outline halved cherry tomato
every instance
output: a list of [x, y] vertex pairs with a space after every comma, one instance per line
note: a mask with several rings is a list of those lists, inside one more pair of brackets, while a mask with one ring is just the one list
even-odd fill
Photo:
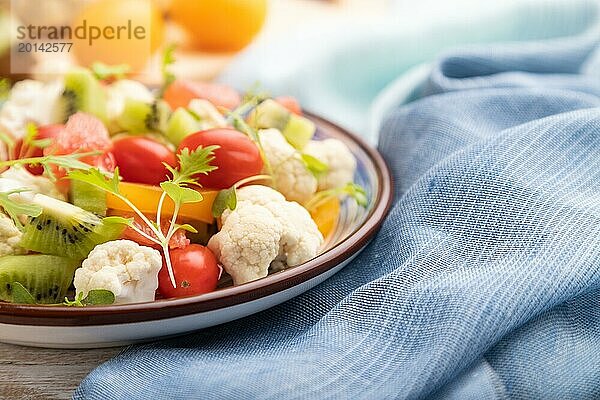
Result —
[[221, 269], [217, 264], [216, 256], [206, 247], [196, 244], [192, 244], [182, 249], [175, 249], [170, 251], [170, 256], [177, 287], [174, 288], [171, 282], [167, 268], [163, 258], [163, 266], [159, 273], [159, 291], [161, 295], [167, 298], [197, 295], [210, 292], [215, 290], [221, 273]]
[[224, 129], [218, 128], [195, 133], [185, 138], [178, 147], [178, 154], [182, 149], [187, 148], [192, 151], [201, 146], [217, 145], [221, 147], [214, 151], [215, 159], [211, 164], [219, 168], [206, 175], [198, 175], [198, 182], [206, 188], [211, 188], [222, 189], [230, 187], [235, 183], [242, 179], [262, 173], [263, 163], [258, 147], [245, 134], [233, 129]]
[[[44, 155], [42, 148], [33, 146], [23, 146], [23, 139], [19, 139], [15, 144], [13, 155], [13, 159], [18, 159], [34, 157], [40, 157]], [[39, 127], [37, 134], [33, 139], [35, 140], [46, 139], [53, 139], [64, 129], [64, 125], [60, 124], [50, 125]], [[33, 175], [42, 175], [44, 171], [43, 167], [39, 165], [33, 166], [28, 164], [25, 168]]]
[[228, 86], [220, 84], [205, 82], [182, 80], [177, 80], [169, 85], [164, 94], [163, 98], [170, 106], [174, 110], [180, 107], [187, 108], [191, 100], [196, 99], [205, 99], [209, 101], [214, 105], [218, 107], [224, 107], [231, 110], [239, 106], [241, 102], [241, 98], [238, 92], [234, 89]]
[[293, 97], [289, 96], [282, 96], [275, 98], [275, 101], [286, 108], [289, 111], [293, 113], [301, 116], [303, 114], [302, 109], [297, 99]]
[[157, 185], [166, 180], [169, 174], [162, 162], [174, 167], [177, 164], [175, 154], [166, 146], [150, 138], [138, 136], [131, 136], [113, 141], [113, 152], [120, 174], [125, 181]]
[[[141, 245], [152, 247], [161, 251], [162, 247], [160, 245], [148, 239], [140, 234], [131, 227], [128, 226], [121, 235], [121, 238], [131, 240]], [[156, 236], [152, 229], [137, 215], [131, 212], [116, 212], [112, 210], [108, 213], [112, 216], [116, 215], [128, 218], [134, 217], [132, 225], [151, 237], [156, 238]], [[174, 234], [169, 242], [169, 248], [173, 249], [178, 248], [185, 248], [190, 244], [190, 240], [187, 239], [185, 231], [179, 228]], [[167, 218], [161, 220], [161, 229], [164, 234], [166, 234], [170, 226], [170, 220]], [[144, 214], [152, 221], [156, 221], [156, 215]]]

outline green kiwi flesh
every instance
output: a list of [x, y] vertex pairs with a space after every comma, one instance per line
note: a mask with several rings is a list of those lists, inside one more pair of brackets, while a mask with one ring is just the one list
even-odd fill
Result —
[[280, 130], [289, 143], [297, 149], [301, 150], [312, 138], [316, 130], [315, 124], [307, 118], [292, 113], [283, 106], [272, 99], [267, 99], [257, 106], [249, 115], [249, 123], [257, 129], [261, 129], [274, 128]]
[[288, 123], [282, 132], [284, 136], [291, 145], [297, 149], [302, 150], [313, 137], [316, 131], [316, 126], [311, 120], [294, 114], [292, 114]]
[[272, 99], [267, 99], [255, 107], [250, 113], [248, 117], [248, 121], [250, 125], [258, 129], [274, 128], [283, 131], [290, 119], [292, 113], [284, 107]]
[[107, 121], [107, 100], [103, 89], [100, 83], [89, 70], [82, 68], [76, 68], [67, 73], [64, 78], [64, 87], [63, 98], [65, 105], [65, 121], [70, 116], [79, 111], [85, 112], [94, 115], [103, 121]]
[[70, 190], [69, 194], [70, 202], [74, 205], [99, 216], [105, 216], [107, 208], [106, 197], [106, 193], [101, 189], [88, 183], [75, 180], [70, 181]]
[[37, 217], [32, 217], [26, 225], [23, 234], [20, 244], [23, 248], [41, 253], [64, 256], [75, 259], [84, 259], [96, 245], [118, 238], [126, 226], [120, 223], [106, 222], [92, 213], [74, 205], [39, 194], [36, 194], [33, 200], [33, 204], [38, 204], [42, 209], [42, 213]]
[[177, 146], [179, 145], [181, 141], [191, 134], [200, 131], [200, 124], [194, 116], [184, 108], [177, 108], [174, 112], [168, 122], [166, 132], [165, 130], [165, 135], [170, 142]]
[[123, 130], [133, 134], [142, 134], [150, 132], [163, 132], [167, 127], [168, 120], [170, 113], [170, 108], [164, 101], [160, 100], [150, 103], [138, 100], [127, 98], [125, 102], [122, 113], [116, 119], [117, 125]]
[[62, 302], [73, 280], [74, 272], [80, 265], [80, 261], [58, 256], [38, 254], [34, 255], [17, 255], [0, 257], [0, 301], [13, 302], [12, 284], [17, 281], [30, 292], [37, 303], [49, 304]]

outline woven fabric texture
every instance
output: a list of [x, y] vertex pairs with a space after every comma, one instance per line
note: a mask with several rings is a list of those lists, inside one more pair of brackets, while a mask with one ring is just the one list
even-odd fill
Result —
[[381, 231], [367, 249], [340, 273], [314, 289], [282, 305], [250, 317], [181, 338], [132, 347], [89, 374], [75, 394], [75, 399], [547, 399], [600, 399], [600, 73], [592, 65], [600, 45], [600, 36], [594, 32], [577, 38], [542, 43], [476, 47], [449, 52], [438, 60], [420, 99], [390, 113], [381, 127], [380, 147], [396, 178], [396, 202]]

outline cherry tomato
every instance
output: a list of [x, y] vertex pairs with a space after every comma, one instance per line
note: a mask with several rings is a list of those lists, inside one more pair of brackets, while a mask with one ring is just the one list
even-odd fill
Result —
[[185, 138], [178, 147], [178, 154], [182, 149], [187, 148], [191, 151], [195, 150], [198, 146], [206, 147], [210, 145], [217, 145], [221, 147], [214, 151], [215, 159], [211, 164], [219, 168], [206, 175], [198, 175], [198, 182], [206, 188], [211, 188], [222, 189], [231, 187], [232, 185], [242, 179], [259, 174], [263, 167], [263, 162], [258, 148], [245, 134], [233, 129], [224, 129], [218, 128], [195, 133]]
[[216, 256], [206, 247], [196, 244], [192, 244], [182, 249], [175, 249], [170, 251], [170, 257], [177, 286], [175, 289], [171, 282], [167, 268], [163, 258], [163, 266], [159, 273], [159, 291], [165, 298], [179, 297], [202, 294], [210, 292], [215, 290], [221, 273], [221, 269], [217, 264]]
[[276, 98], [275, 97], [275, 101], [286, 108], [289, 111], [293, 113], [301, 116], [303, 113], [302, 114], [302, 109], [299, 103], [296, 98], [289, 96], [281, 96]]
[[241, 98], [238, 92], [234, 89], [225, 85], [214, 83], [193, 81], [181, 80], [177, 80], [169, 85], [164, 94], [164, 99], [171, 107], [174, 110], [180, 107], [188, 107], [190, 101], [194, 99], [205, 99], [209, 101], [217, 107], [224, 107], [228, 109], [235, 109], [241, 102]]
[[113, 153], [120, 173], [124, 181], [154, 185], [157, 185], [166, 180], [168, 175], [168, 171], [162, 162], [174, 167], [177, 164], [175, 154], [166, 146], [150, 138], [134, 136], [130, 136], [121, 139], [115, 140], [113, 144]]
[[[43, 148], [32, 146], [23, 146], [23, 139], [19, 139], [15, 144], [13, 155], [13, 159], [17, 159], [35, 157], [40, 157], [44, 155]], [[50, 139], [54, 138], [64, 129], [64, 125], [60, 124], [50, 125], [39, 127], [37, 134], [33, 139], [35, 140], [46, 139]], [[44, 171], [43, 167], [38, 165], [34, 166], [28, 165], [24, 167], [33, 175], [42, 175]]]
[[[133, 223], [131, 224], [149, 236], [156, 238], [156, 236], [154, 232], [138, 215], [131, 212], [121, 212], [113, 210], [110, 210], [110, 216], [120, 216], [126, 218], [133, 218]], [[141, 245], [151, 247], [159, 250], [163, 249], [160, 245], [148, 239], [140, 234], [129, 225], [120, 236], [123, 239], [131, 240]], [[187, 247], [190, 243], [190, 240], [188, 239], [184, 230], [180, 229], [170, 238], [169, 246], [171, 249]], [[170, 217], [166, 217], [161, 220], [161, 230], [166, 235], [170, 226]], [[152, 221], [156, 221], [156, 215], [146, 214], [147, 217]]]

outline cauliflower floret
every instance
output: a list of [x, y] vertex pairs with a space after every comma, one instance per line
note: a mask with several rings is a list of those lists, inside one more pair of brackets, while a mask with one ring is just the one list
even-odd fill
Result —
[[266, 157], [271, 165], [275, 181], [276, 187], [285, 197], [288, 201], [296, 201], [302, 204], [306, 203], [315, 193], [317, 189], [317, 180], [306, 167], [300, 155], [286, 140], [279, 130], [273, 129], [268, 129], [259, 131], [260, 139]]
[[304, 149], [305, 153], [310, 155], [327, 164], [328, 168], [328, 172], [318, 178], [318, 191], [326, 190], [341, 187], [353, 181], [357, 164], [355, 158], [346, 145], [338, 139], [327, 139], [322, 141], [310, 141]]
[[33, 122], [40, 126], [62, 122], [62, 115], [61, 98], [64, 88], [62, 81], [55, 81], [47, 83], [31, 80], [25, 80], [16, 83], [13, 87], [9, 98], [4, 104], [0, 110], [0, 131], [7, 132], [17, 139], [23, 137], [25, 133], [25, 129], [28, 122]]
[[0, 214], [0, 256], [20, 254], [26, 254], [25, 250], [19, 246], [22, 234], [16, 226], [12, 219], [3, 214]]
[[60, 200], [65, 201], [66, 197], [58, 190], [55, 184], [46, 177], [33, 175], [23, 168], [17, 167], [12, 167], [0, 175], [0, 192], [5, 192], [17, 189], [27, 189], [32, 193], [37, 193], [46, 195]]
[[155, 297], [155, 292], [158, 287], [158, 274], [162, 266], [162, 257], [158, 251], [149, 247], [139, 245], [133, 241], [125, 240], [116, 240], [99, 245], [94, 248], [83, 262], [81, 267], [75, 271], [74, 285], [77, 293], [83, 292], [84, 298], [92, 290], [102, 289], [111, 291], [115, 296], [115, 304], [121, 304], [153, 301]]
[[218, 110], [210, 101], [203, 99], [194, 99], [189, 102], [188, 109], [200, 118], [201, 129], [203, 130], [215, 128], [222, 128], [227, 126], [227, 122], [223, 116]]
[[222, 230], [210, 239], [208, 246], [233, 279], [236, 285], [252, 281], [267, 276], [269, 267], [272, 261], [278, 257], [283, 227], [278, 221], [274, 220], [272, 215], [267, 209], [249, 204], [243, 207], [236, 208], [235, 212], [229, 214], [224, 220]]
[[267, 276], [269, 269], [276, 271], [301, 264], [315, 257], [323, 241], [323, 237], [306, 209], [295, 202], [287, 202], [282, 194], [266, 186], [254, 185], [241, 188], [237, 192], [238, 202], [235, 210], [226, 210], [222, 216], [222, 229], [210, 239], [208, 246], [215, 254], [224, 268], [232, 276], [235, 286]]
[[154, 102], [154, 97], [151, 91], [143, 84], [137, 81], [122, 79], [124, 80], [119, 80], [109, 86], [107, 90], [107, 113], [108, 119], [112, 121], [121, 115], [125, 106], [125, 100], [130, 99], [150, 103]]

